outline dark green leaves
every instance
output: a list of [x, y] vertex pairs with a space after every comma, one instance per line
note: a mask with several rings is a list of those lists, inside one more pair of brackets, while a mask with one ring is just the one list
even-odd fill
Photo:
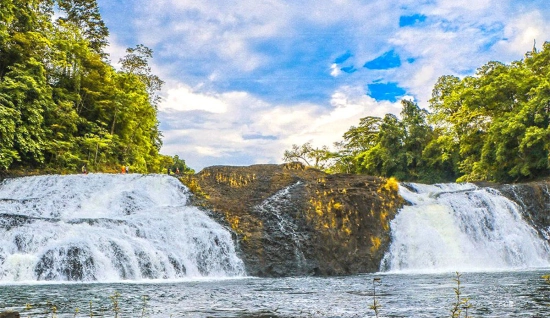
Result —
[[[141, 45], [130, 50], [122, 72], [116, 72], [112, 66], [106, 63], [105, 55], [102, 50], [107, 43], [108, 30], [101, 19], [95, 0], [21, 1], [0, 1], [0, 168], [53, 168], [57, 170], [69, 169], [73, 171], [86, 163], [92, 171], [117, 170], [120, 165], [130, 165], [134, 172], [161, 171], [163, 157], [158, 153], [161, 144], [155, 104], [152, 103], [163, 81], [151, 73], [148, 61], [152, 56], [152, 51]], [[53, 22], [54, 2], [61, 8], [61, 18]]]

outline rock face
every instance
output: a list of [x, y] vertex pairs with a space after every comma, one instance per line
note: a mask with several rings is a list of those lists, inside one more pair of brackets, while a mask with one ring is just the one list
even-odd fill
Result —
[[511, 200], [515, 202], [521, 207], [525, 219], [538, 231], [540, 235], [548, 241], [550, 241], [550, 180], [546, 181], [540, 181], [520, 184], [508, 185], [497, 185], [491, 187], [495, 188]]
[[218, 166], [206, 168], [199, 173], [180, 179], [193, 191], [192, 204], [202, 206], [212, 211], [212, 216], [233, 231], [240, 255], [244, 262], [248, 275], [269, 277], [308, 275], [342, 275], [378, 271], [381, 260], [390, 240], [389, 223], [403, 203], [397, 192], [398, 186], [396, 180], [357, 175], [329, 175], [314, 169], [308, 169], [297, 163], [281, 165], [255, 165], [247, 167]]

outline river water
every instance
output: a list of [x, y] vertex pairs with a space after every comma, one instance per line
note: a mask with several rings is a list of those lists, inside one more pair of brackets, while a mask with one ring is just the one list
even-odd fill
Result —
[[[114, 317], [111, 296], [119, 292], [120, 317], [141, 317], [145, 306], [144, 317], [244, 317], [248, 318], [287, 317], [375, 317], [374, 311], [369, 308], [373, 301], [373, 278], [380, 278], [380, 282], [375, 282], [377, 300], [381, 306], [379, 317], [449, 317], [455, 299], [454, 289], [456, 285], [454, 273], [434, 274], [370, 274], [342, 277], [318, 278], [309, 277], [268, 279], [262, 278], [216, 279], [162, 282], [86, 283], [43, 284], [24, 284], [0, 285], [0, 308], [22, 311], [24, 317], [51, 317], [51, 304], [56, 305], [58, 317], [74, 317], [75, 308], [80, 308], [77, 317], [90, 317], [90, 300], [94, 316]], [[461, 288], [464, 297], [469, 297], [472, 307], [467, 314], [478, 317], [550, 317], [550, 286], [540, 277], [549, 270], [461, 273]], [[24, 310], [27, 303], [33, 307], [29, 310]], [[144, 307], [144, 295], [148, 299]]]

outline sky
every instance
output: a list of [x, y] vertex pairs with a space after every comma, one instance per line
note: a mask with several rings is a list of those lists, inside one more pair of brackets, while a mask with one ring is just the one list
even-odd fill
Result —
[[365, 116], [383, 116], [388, 113], [400, 114], [402, 98], [412, 100], [422, 107], [428, 107], [432, 89], [438, 78], [443, 75], [468, 76], [489, 61], [509, 62], [521, 59], [535, 45], [540, 49], [545, 41], [550, 41], [550, 7], [547, 0], [374, 0], [366, 1], [344, 0], [241, 0], [97, 0], [103, 18], [110, 32], [108, 53], [115, 68], [126, 49], [141, 43], [154, 50], [154, 56], [150, 63], [155, 74], [165, 81], [157, 111], [163, 138], [162, 154], [178, 155], [197, 171], [211, 165], [247, 165], [259, 163], [281, 163], [284, 151], [294, 145], [310, 142], [315, 146], [331, 145], [341, 139], [345, 131]]

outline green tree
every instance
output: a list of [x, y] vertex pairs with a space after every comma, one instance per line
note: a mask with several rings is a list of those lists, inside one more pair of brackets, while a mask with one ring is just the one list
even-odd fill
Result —
[[[102, 51], [106, 44], [108, 32], [102, 20], [95, 0], [16, 0], [10, 1], [0, 0], [0, 166], [4, 169], [20, 167], [66, 169], [74, 170], [85, 162], [95, 170], [114, 170], [122, 164], [130, 164], [136, 172], [159, 171], [164, 165], [165, 157], [159, 154], [161, 143], [156, 106], [152, 103], [163, 81], [151, 74], [147, 61], [152, 57], [152, 51], [140, 45], [126, 61], [124, 70], [118, 72], [108, 64]], [[60, 7], [62, 17], [54, 21], [53, 17], [55, 3]]]
[[404, 129], [398, 118], [392, 114], [386, 114], [382, 121], [375, 145], [366, 151], [360, 153], [356, 156], [357, 166], [357, 172], [362, 173], [387, 177], [395, 176], [399, 179], [403, 179], [404, 162], [403, 149]]
[[372, 137], [368, 148], [356, 155], [357, 167], [357, 172], [390, 177], [395, 177], [401, 180], [430, 182], [437, 174], [430, 170], [424, 158], [423, 151], [434, 137], [433, 128], [427, 123], [428, 112], [410, 100], [402, 100], [403, 107], [400, 114], [401, 120], [392, 114], [387, 114], [382, 121], [376, 134], [371, 130]]
[[46, 131], [44, 124], [44, 115], [52, 108], [51, 91], [47, 81], [44, 60], [47, 54], [50, 43], [46, 35], [51, 24], [49, 18], [43, 11], [40, 1], [14, 1], [10, 4], [1, 2], [0, 13], [5, 20], [0, 25], [0, 93], [0, 120], [5, 128], [1, 130], [2, 135], [0, 139], [3, 141], [0, 160], [4, 168], [8, 167], [15, 161], [23, 161], [33, 164], [43, 163], [44, 155], [43, 148]]
[[427, 121], [428, 112], [424, 109], [422, 109], [416, 104], [411, 101], [403, 100], [402, 103], [403, 108], [401, 112], [401, 121], [403, 128], [403, 153], [406, 169], [403, 173], [407, 180], [422, 181], [432, 181], [434, 175], [427, 166], [423, 156], [423, 151], [434, 137], [433, 130]]
[[[507, 65], [497, 62], [490, 62], [478, 69], [475, 77], [467, 77], [461, 80], [453, 77], [442, 77], [437, 83], [432, 96], [431, 105], [434, 112], [431, 118], [432, 122], [438, 122], [439, 137], [427, 147], [425, 153], [431, 166], [453, 164], [458, 172], [459, 181], [480, 180], [503, 181], [515, 181], [528, 179], [549, 173], [548, 146], [549, 142], [548, 121], [549, 97], [548, 82], [549, 46], [546, 42], [541, 52], [528, 52], [525, 59]], [[451, 151], [458, 148], [458, 153]]]
[[128, 48], [126, 51], [127, 55], [120, 60], [122, 67], [122, 71], [128, 73], [136, 75], [145, 85], [150, 97], [150, 101], [152, 105], [156, 105], [160, 99], [158, 94], [160, 91], [164, 83], [158, 76], [151, 73], [151, 68], [148, 61], [152, 58], [153, 52], [151, 49], [139, 43], [135, 48]]
[[194, 174], [195, 170], [191, 168], [186, 164], [185, 160], [181, 159], [178, 155], [174, 155], [174, 156], [169, 159], [171, 159], [171, 163], [169, 167], [173, 173], [174, 172], [179, 171], [180, 174]]
[[343, 136], [343, 141], [334, 143], [337, 151], [332, 154], [334, 161], [328, 170], [331, 172], [351, 173], [357, 170], [355, 158], [359, 153], [367, 151], [375, 145], [382, 120], [380, 117], [369, 116], [360, 119], [358, 127], [352, 126]]
[[330, 152], [327, 148], [315, 149], [309, 143], [302, 146], [294, 145], [292, 150], [285, 152], [285, 161], [300, 160], [309, 165], [321, 166], [330, 172], [355, 172], [387, 177], [395, 177], [400, 180], [425, 182], [460, 181], [477, 181], [486, 180], [504, 182], [525, 180], [550, 175], [550, 68], [550, 43], [546, 42], [540, 51], [534, 50], [526, 54], [524, 59], [507, 65], [499, 62], [492, 61], [480, 67], [474, 76], [460, 78], [446, 75], [439, 78], [432, 92], [430, 103], [430, 113], [407, 99], [402, 101], [403, 108], [399, 118], [389, 113], [382, 119], [371, 117], [362, 118], [358, 126], [353, 126], [345, 133], [341, 142], [335, 143], [337, 152]]
[[285, 150], [283, 157], [283, 162], [301, 162], [310, 167], [317, 169], [323, 170], [329, 168], [331, 164], [331, 159], [333, 158], [333, 154], [328, 150], [328, 147], [324, 146], [320, 148], [316, 147], [313, 147], [311, 143], [308, 142], [300, 146], [293, 143], [291, 150]]
[[109, 31], [101, 17], [97, 3], [95, 0], [57, 0], [59, 8], [65, 13], [64, 17], [59, 18], [60, 20], [74, 24], [84, 36], [84, 37], [90, 44], [90, 48], [95, 52], [99, 54], [103, 57], [107, 57], [103, 50], [108, 44]]

